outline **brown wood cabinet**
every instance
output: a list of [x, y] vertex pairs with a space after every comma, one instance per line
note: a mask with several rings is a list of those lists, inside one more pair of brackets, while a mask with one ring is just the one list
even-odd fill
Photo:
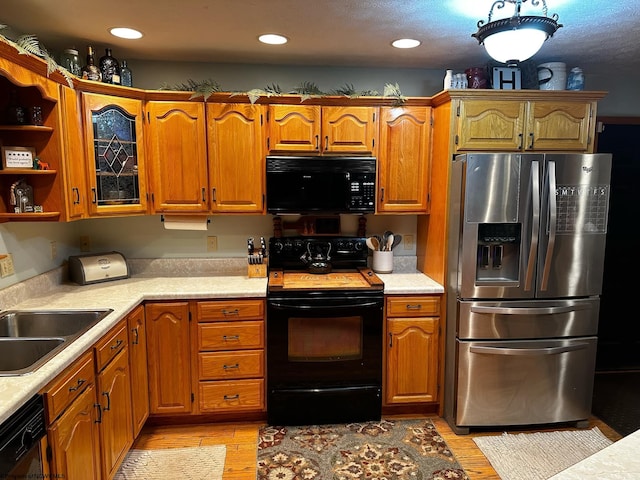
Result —
[[[0, 169], [0, 222], [15, 221], [55, 221], [67, 219], [64, 197], [64, 181], [65, 151], [63, 145], [61, 102], [59, 84], [21, 65], [31, 62], [25, 59], [18, 59], [19, 55], [5, 43], [0, 42], [0, 144], [5, 151], [14, 150], [13, 147], [30, 149], [31, 161], [24, 167]], [[41, 207], [42, 212], [32, 207], [17, 212], [10, 195], [11, 186], [23, 178], [33, 191], [33, 205]], [[34, 106], [41, 108], [42, 125], [34, 125], [31, 119], [30, 108]], [[33, 170], [33, 162], [37, 158], [48, 165], [48, 170]], [[21, 112], [21, 115], [10, 115], [11, 110]], [[19, 106], [22, 110], [16, 110], [14, 106]]]
[[185, 102], [151, 101], [146, 104], [150, 128], [146, 131], [149, 150], [149, 162], [151, 206], [154, 213], [177, 213], [207, 212], [209, 208], [205, 108], [203, 103]]
[[424, 214], [429, 212], [430, 155], [431, 149], [431, 107], [382, 107], [380, 114], [380, 138], [378, 162], [378, 198], [377, 213], [401, 213]]
[[264, 356], [264, 299], [251, 299], [249, 300], [233, 300], [205, 301], [197, 303], [197, 359], [199, 412], [204, 413], [221, 413], [255, 411], [265, 411]]
[[134, 439], [139, 434], [143, 426], [149, 415], [149, 389], [147, 359], [147, 340], [144, 310], [143, 306], [139, 305], [127, 316], [129, 349], [129, 358], [133, 431]]
[[439, 348], [439, 335], [440, 295], [432, 296], [389, 296], [386, 300], [386, 361], [384, 403], [386, 405], [432, 402], [438, 401]]
[[261, 105], [243, 104], [220, 104], [208, 103], [206, 107], [207, 121], [207, 135], [209, 162], [209, 186], [211, 190], [211, 212], [216, 213], [232, 213], [261, 214], [265, 212], [265, 165], [266, 143], [266, 107]]
[[89, 210], [91, 215], [122, 215], [147, 213], [147, 183], [145, 145], [143, 133], [143, 113], [142, 100], [82, 92], [82, 103], [84, 123], [86, 164], [89, 193]]
[[354, 106], [281, 105], [274, 104], [269, 106], [269, 151], [274, 152], [291, 152], [321, 154], [369, 154], [375, 156], [377, 151], [378, 107]]
[[131, 404], [131, 386], [130, 379], [127, 323], [124, 319], [100, 341], [96, 345], [94, 349], [96, 357], [96, 378], [98, 401], [102, 412], [99, 427], [103, 478], [112, 479], [132, 444], [134, 439], [133, 434]]
[[147, 343], [150, 414], [188, 414], [192, 412], [191, 366], [190, 333], [190, 315], [189, 302], [153, 302], [145, 304], [145, 316], [147, 331]]
[[100, 442], [98, 424], [101, 420], [101, 410], [97, 409], [93, 351], [88, 351], [65, 370], [43, 390], [46, 407], [48, 430], [48, 442], [51, 449], [50, 472], [53, 478], [62, 478], [70, 480], [101, 479]]
[[461, 100], [458, 107], [457, 138], [457, 152], [478, 151], [566, 151], [589, 152], [593, 151], [594, 136], [592, 133], [595, 120], [595, 102], [585, 101], [540, 100], [530, 101], [505, 100], [501, 101], [491, 100]]

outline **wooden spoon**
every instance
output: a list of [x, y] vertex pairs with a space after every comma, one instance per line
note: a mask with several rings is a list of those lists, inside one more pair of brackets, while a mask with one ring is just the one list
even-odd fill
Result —
[[373, 237], [368, 237], [366, 240], [367, 247], [374, 251], [378, 250], [379, 246], [379, 242], [377, 238]]

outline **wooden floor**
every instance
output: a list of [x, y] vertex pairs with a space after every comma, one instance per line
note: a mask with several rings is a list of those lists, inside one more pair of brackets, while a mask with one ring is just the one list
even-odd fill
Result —
[[[146, 426], [132, 448], [148, 449], [173, 448], [223, 444], [227, 447], [223, 480], [250, 480], [256, 478], [256, 466], [258, 433], [261, 423], [231, 423], [225, 424], [190, 425], [184, 426]], [[429, 417], [445, 440], [471, 480], [499, 480], [500, 478], [473, 441], [474, 436], [500, 434], [500, 430], [486, 433], [473, 433], [469, 435], [455, 435], [445, 420], [439, 417]], [[592, 416], [589, 428], [596, 426], [613, 442], [622, 437], [598, 419]], [[530, 433], [534, 430], [526, 430]]]

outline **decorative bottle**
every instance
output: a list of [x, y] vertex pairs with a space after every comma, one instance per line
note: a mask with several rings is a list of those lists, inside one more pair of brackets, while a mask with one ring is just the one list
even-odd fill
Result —
[[452, 70], [446, 70], [446, 74], [444, 78], [444, 82], [443, 89], [446, 90], [451, 89], [453, 85], [452, 86], [453, 80], [453, 74]]
[[128, 65], [126, 60], [122, 60], [122, 63], [120, 71], [120, 75], [121, 85], [131, 87], [133, 86], [132, 81], [132, 73]]
[[102, 76], [102, 81], [105, 83], [110, 83], [119, 85], [121, 83], [120, 76], [120, 66], [118, 61], [112, 56], [112, 52], [110, 48], [105, 48], [105, 55], [99, 59], [99, 66]]
[[577, 67], [573, 67], [570, 71], [567, 82], [567, 90], [573, 90], [577, 91], [584, 90], [584, 75], [581, 68]]
[[88, 46], [87, 49], [86, 65], [82, 69], [82, 78], [95, 81], [102, 81], [102, 75], [100, 69], [95, 64], [94, 51], [92, 46]]
[[74, 48], [68, 48], [70, 49], [65, 49], [61, 56], [62, 64], [68, 71], [74, 75], [79, 76], [81, 75], [81, 69], [79, 64], [78, 51]]

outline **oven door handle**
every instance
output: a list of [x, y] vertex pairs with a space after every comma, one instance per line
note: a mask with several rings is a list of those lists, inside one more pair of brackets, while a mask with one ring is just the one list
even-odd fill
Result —
[[546, 355], [551, 355], [565, 353], [580, 350], [587, 348], [590, 345], [586, 343], [581, 343], [572, 345], [559, 347], [533, 348], [511, 348], [499, 347], [477, 346], [471, 346], [468, 350], [472, 353], [498, 355], [521, 356]]
[[379, 301], [375, 301], [353, 304], [354, 303], [335, 305], [319, 305], [315, 304], [311, 305], [297, 304], [274, 302], [273, 301], [268, 304], [271, 307], [279, 309], [302, 310], [308, 310], [312, 309], [317, 310], [340, 309], [352, 309], [355, 307], [361, 308], [374, 307], [381, 305]]

